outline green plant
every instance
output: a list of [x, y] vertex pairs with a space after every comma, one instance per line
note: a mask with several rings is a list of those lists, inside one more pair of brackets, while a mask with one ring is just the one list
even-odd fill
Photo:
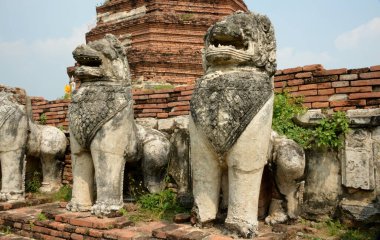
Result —
[[338, 236], [343, 233], [344, 230], [346, 229], [344, 225], [339, 222], [341, 221], [337, 220], [332, 220], [330, 219], [326, 221], [325, 224], [327, 228], [328, 232], [330, 236]]
[[311, 140], [312, 134], [312, 130], [305, 128], [299, 126], [294, 123], [292, 119], [297, 115], [305, 113], [307, 109], [303, 105], [303, 99], [299, 97], [294, 97], [289, 94], [285, 92], [286, 93], [277, 94], [275, 95], [272, 126], [274, 130], [280, 134], [284, 135], [293, 140], [305, 148], [309, 148]]
[[61, 126], [56, 127], [63, 132], [64, 130], [64, 126], [61, 125]]
[[5, 235], [7, 235], [11, 234], [11, 227], [9, 226], [5, 226], [1, 228], [1, 232]]
[[128, 213], [126, 209], [122, 208], [119, 210], [120, 215], [121, 213], [122, 215], [123, 216], [127, 216]]
[[39, 189], [42, 185], [41, 180], [41, 173], [37, 171], [34, 171], [32, 175], [30, 180], [25, 184], [25, 188], [26, 192], [30, 192], [35, 193], [39, 191]]
[[37, 220], [40, 221], [44, 221], [48, 219], [43, 213], [39, 213], [37, 216]]
[[185, 211], [178, 203], [176, 199], [176, 194], [172, 191], [168, 189], [156, 194], [146, 194], [140, 197], [138, 201], [142, 209], [148, 210], [158, 217], [159, 218], [166, 218], [170, 217], [170, 215], [181, 212]]
[[42, 125], [46, 125], [47, 119], [47, 117], [45, 113], [44, 113], [40, 115], [39, 119], [39, 123]]
[[55, 193], [53, 197], [55, 201], [66, 201], [66, 202], [70, 200], [72, 196], [72, 187], [71, 189], [70, 185], [65, 185], [61, 187], [57, 193]]
[[372, 236], [372, 234], [363, 232], [358, 230], [353, 230], [351, 229], [341, 235], [340, 239], [343, 240], [370, 240], [375, 239], [375, 236]]
[[337, 149], [343, 146], [344, 140], [344, 135], [348, 132], [349, 128], [349, 120], [344, 112], [335, 112], [332, 116], [328, 117], [322, 119], [319, 124], [313, 132], [314, 139], [316, 147], [328, 148], [332, 148]]
[[293, 118], [298, 115], [305, 113], [306, 109], [302, 104], [304, 99], [298, 97], [294, 97], [285, 92], [286, 93], [276, 94], [274, 103], [273, 122], [272, 126], [275, 131], [292, 139], [306, 149], [314, 147], [322, 148], [337, 149], [343, 146], [344, 136], [349, 130], [349, 120], [344, 112], [337, 112], [330, 116], [323, 118], [315, 128], [304, 128], [294, 123]]

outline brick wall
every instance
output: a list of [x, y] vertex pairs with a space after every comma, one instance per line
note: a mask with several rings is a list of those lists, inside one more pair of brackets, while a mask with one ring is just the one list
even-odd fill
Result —
[[132, 75], [132, 82], [142, 82], [147, 81], [151, 82], [168, 83], [177, 86], [183, 84], [193, 84], [196, 79], [202, 75], [203, 71], [202, 67], [201, 50], [204, 44], [203, 38], [207, 29], [222, 18], [238, 10], [249, 11], [243, 0], [185, 0], [181, 1], [161, 0], [152, 0], [148, 1], [140, 0], [131, 1], [123, 0], [107, 1], [96, 9], [98, 18], [96, 27], [86, 34], [87, 42], [102, 38], [107, 33], [112, 33], [129, 49], [127, 53]]
[[[278, 70], [274, 79], [275, 91], [279, 93], [285, 91], [289, 92], [292, 96], [303, 96], [305, 106], [313, 109], [328, 108], [345, 111], [350, 109], [361, 108], [380, 108], [380, 65], [370, 67], [355, 69], [345, 69], [347, 68], [326, 70], [322, 65], [317, 64], [300, 67]], [[154, 90], [133, 90], [135, 117], [140, 118], [150, 117], [159, 118], [167, 118], [182, 115], [189, 115], [190, 101], [194, 85], [173, 87], [172, 89]], [[40, 97], [32, 97], [33, 118], [37, 121], [40, 119], [41, 115], [45, 113], [48, 125], [68, 127], [67, 111], [71, 100], [60, 100], [48, 101]]]
[[380, 65], [357, 69], [345, 69], [347, 68], [326, 70], [322, 66], [318, 64], [281, 70], [277, 71], [275, 78], [275, 92], [281, 92], [286, 91], [295, 96], [303, 96], [305, 106], [312, 109], [329, 108], [335, 111], [344, 111], [352, 109], [369, 108], [380, 108]]
[[[294, 96], [303, 96], [305, 106], [312, 109], [330, 108], [336, 111], [340, 110], [344, 111], [357, 108], [380, 108], [380, 65], [365, 68], [355, 69], [337, 69], [325, 70], [322, 65], [312, 65], [281, 70], [277, 71], [274, 81], [275, 83], [275, 91], [280, 92], [287, 91]], [[156, 90], [133, 90], [134, 110], [136, 118], [142, 118], [151, 117], [160, 119], [189, 114], [191, 97], [194, 87], [193, 85], [176, 87], [172, 89]], [[32, 97], [33, 118], [38, 121], [44, 113], [46, 117], [46, 124], [59, 127], [63, 126], [66, 130], [68, 126], [67, 112], [70, 100], [62, 100], [48, 101], [40, 97]], [[65, 160], [63, 178], [63, 183], [71, 183], [72, 179], [70, 151], [66, 153]]]

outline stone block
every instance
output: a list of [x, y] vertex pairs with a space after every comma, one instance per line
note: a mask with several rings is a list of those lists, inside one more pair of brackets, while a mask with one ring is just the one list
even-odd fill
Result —
[[371, 132], [365, 129], [352, 129], [346, 136], [345, 146], [345, 150], [342, 161], [342, 184], [347, 187], [355, 188], [365, 190], [374, 190], [375, 186], [374, 172], [373, 155]]

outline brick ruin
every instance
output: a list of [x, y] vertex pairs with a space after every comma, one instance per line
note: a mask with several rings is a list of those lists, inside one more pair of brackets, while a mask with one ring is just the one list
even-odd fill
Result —
[[183, 1], [143, 0], [107, 0], [103, 5], [96, 8], [97, 16], [97, 26], [85, 35], [88, 42], [102, 38], [107, 33], [113, 33], [129, 49], [128, 58], [131, 69], [133, 83], [144, 82], [167, 83], [174, 85], [180, 85], [193, 84], [195, 80], [203, 74], [201, 54], [204, 34], [208, 28], [223, 17], [239, 10], [249, 11], [243, 0], [187, 0]]

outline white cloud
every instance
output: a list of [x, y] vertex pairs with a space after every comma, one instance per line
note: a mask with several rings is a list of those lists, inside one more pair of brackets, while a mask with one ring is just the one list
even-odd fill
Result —
[[32, 41], [21, 40], [13, 41], [0, 41], [0, 67], [2, 75], [0, 77], [0, 83], [11, 86], [23, 87], [32, 96], [43, 96], [49, 99], [54, 99], [63, 95], [63, 86], [69, 81], [66, 72], [66, 67], [73, 65], [75, 61], [72, 56], [72, 51], [80, 44], [85, 43], [85, 34], [88, 30], [87, 24], [83, 26], [73, 29], [70, 35], [66, 37], [39, 39]]
[[299, 66], [302, 66], [312, 64], [328, 64], [332, 62], [333, 58], [326, 52], [301, 51], [295, 50], [294, 48], [286, 47], [288, 48], [283, 48], [278, 50], [277, 56], [278, 62], [278, 68], [281, 69]]
[[14, 58], [23, 57], [28, 58], [32, 55], [36, 54], [40, 57], [57, 57], [66, 55], [72, 52], [76, 46], [80, 44], [85, 42], [85, 34], [88, 30], [87, 25], [77, 28], [73, 29], [71, 35], [67, 37], [56, 38], [38, 39], [34, 41], [30, 42], [23, 40], [19, 40], [12, 42], [0, 41], [0, 54], [1, 58], [8, 57], [12, 56]]
[[380, 17], [376, 17], [364, 24], [359, 26], [356, 28], [348, 32], [346, 32], [337, 37], [335, 41], [335, 45], [337, 49], [342, 50], [360, 48], [368, 48], [370, 45], [374, 44], [373, 46], [378, 48], [378, 45], [380, 41]]

